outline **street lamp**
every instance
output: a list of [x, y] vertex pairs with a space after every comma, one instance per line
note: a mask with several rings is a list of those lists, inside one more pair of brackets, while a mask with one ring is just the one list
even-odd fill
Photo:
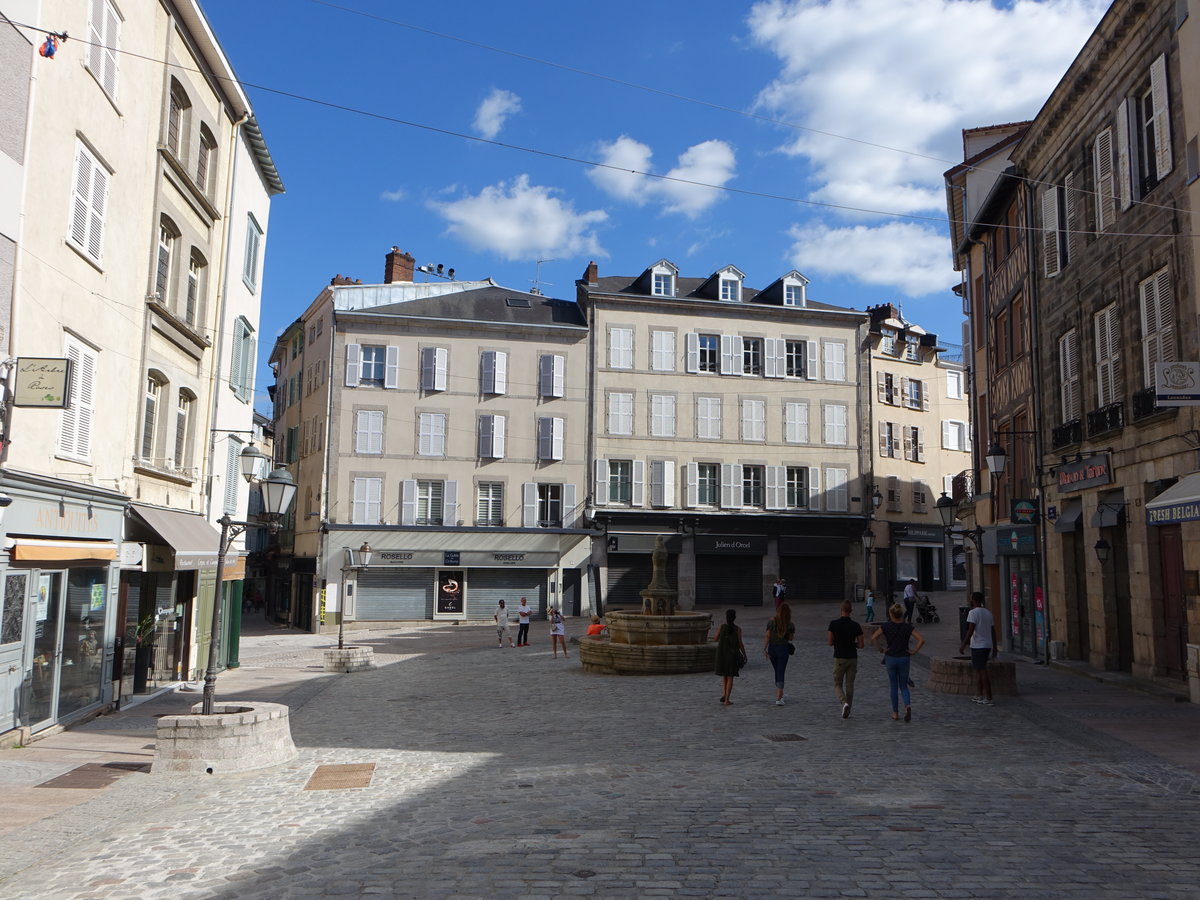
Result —
[[1110, 557], [1111, 549], [1111, 545], [1104, 538], [1100, 538], [1094, 546], [1095, 553], [1102, 566], [1107, 562]]
[[877, 511], [881, 507], [883, 500], [880, 490], [876, 487], [870, 496], [871, 502], [873, 509]]
[[[364, 542], [357, 552], [357, 560], [353, 560], [361, 568], [365, 568], [369, 567], [373, 552], [368, 542]], [[343, 596], [339, 613], [338, 648], [340, 650], [344, 649], [343, 632], [346, 598]], [[352, 552], [347, 547], [346, 552], [348, 557], [352, 557]]]
[[988, 450], [985, 458], [988, 469], [991, 475], [995, 478], [1003, 476], [1005, 469], [1007, 458], [1006, 452], [999, 442], [994, 440]]
[[[983, 529], [978, 526], [971, 530], [961, 529], [955, 531], [954, 527], [956, 508], [955, 501], [943, 492], [935, 504], [943, 525], [944, 531], [947, 536], [959, 534], [973, 542], [977, 551], [980, 551]], [[1001, 471], [1004, 466], [1001, 462]]]
[[[297, 487], [289, 472], [280, 465], [260, 482], [267, 524], [234, 521], [227, 513], [218, 521], [221, 526], [214, 593], [209, 652], [202, 702], [202, 715], [212, 715], [217, 673], [217, 661], [220, 642], [222, 614], [222, 579], [226, 555], [232, 541], [250, 527], [266, 527], [273, 532], [279, 530], [281, 520], [291, 506]], [[240, 454], [241, 471], [247, 482], [253, 482], [268, 458], [251, 443]]]

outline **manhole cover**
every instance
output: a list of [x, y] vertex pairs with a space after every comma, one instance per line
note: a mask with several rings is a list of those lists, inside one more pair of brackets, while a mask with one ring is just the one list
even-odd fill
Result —
[[318, 766], [306, 784], [303, 790], [334, 790], [369, 787], [376, 763], [365, 764], [328, 764]]
[[38, 785], [35, 787], [50, 788], [83, 789], [100, 789], [108, 787], [119, 778], [136, 771], [146, 771], [149, 767], [141, 764], [121, 763], [102, 764], [98, 763], [88, 763]]
[[797, 734], [778, 734], [774, 735], [766, 735], [767, 740], [774, 742], [794, 742], [807, 740], [805, 738]]
[[575, 877], [583, 879], [594, 877], [597, 873], [594, 871], [585, 869], [581, 869], [572, 873]]

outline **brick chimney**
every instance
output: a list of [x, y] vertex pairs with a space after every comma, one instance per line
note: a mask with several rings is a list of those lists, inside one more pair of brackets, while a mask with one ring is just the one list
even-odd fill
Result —
[[[330, 284], [335, 286], [356, 284], [355, 280], [348, 276], [344, 276], [339, 273], [335, 277], [331, 279]], [[356, 283], [361, 283], [360, 281]]]
[[598, 284], [598, 264], [594, 261], [590, 261], [584, 274], [584, 280], [587, 284], [592, 285]]
[[415, 258], [410, 254], [401, 250], [394, 245], [386, 256], [384, 283], [389, 284], [399, 282], [413, 283]]

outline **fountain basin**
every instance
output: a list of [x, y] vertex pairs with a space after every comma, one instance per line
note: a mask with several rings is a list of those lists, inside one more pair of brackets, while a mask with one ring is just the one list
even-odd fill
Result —
[[711, 613], [681, 612], [671, 615], [649, 615], [632, 611], [615, 611], [607, 614], [608, 629], [613, 643], [640, 646], [667, 646], [708, 644], [713, 625]]
[[580, 640], [578, 651], [584, 671], [601, 674], [630, 675], [661, 675], [712, 672], [715, 665], [716, 643], [673, 645], [635, 645], [585, 637]]

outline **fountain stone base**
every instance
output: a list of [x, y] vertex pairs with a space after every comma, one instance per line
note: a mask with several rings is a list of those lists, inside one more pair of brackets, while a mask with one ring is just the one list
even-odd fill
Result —
[[642, 613], [617, 611], [607, 614], [609, 639], [582, 638], [579, 645], [580, 658], [585, 671], [606, 674], [631, 675], [655, 675], [711, 672], [715, 666], [716, 644], [707, 639], [712, 627], [712, 614], [695, 612], [679, 612], [672, 615], [647, 615]]

